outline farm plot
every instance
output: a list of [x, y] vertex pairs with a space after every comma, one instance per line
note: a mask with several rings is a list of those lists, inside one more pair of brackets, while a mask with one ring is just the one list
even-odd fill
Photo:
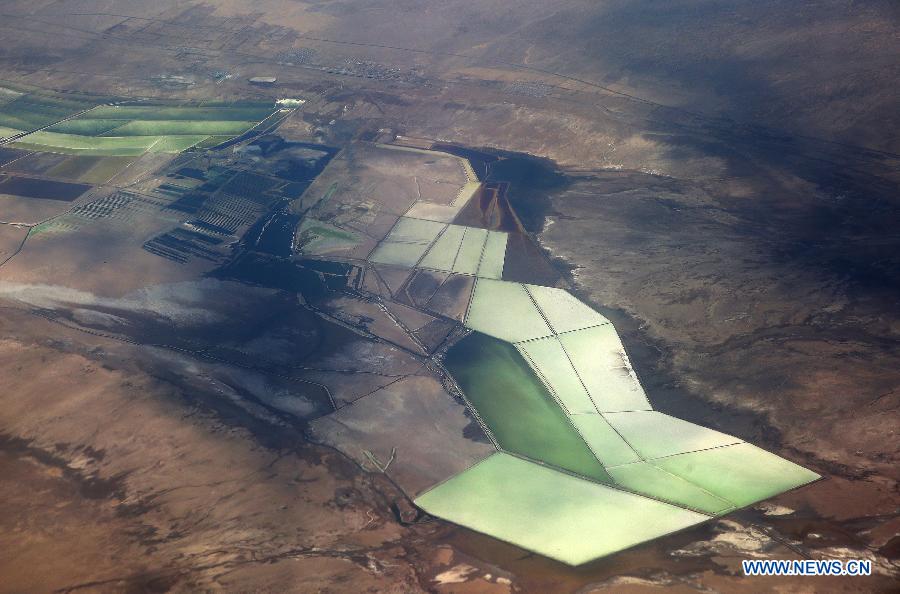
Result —
[[15, 148], [92, 156], [139, 156], [145, 152], [178, 153], [198, 145], [213, 146], [243, 134], [274, 113], [274, 106], [268, 103], [206, 106], [199, 104], [123, 104], [113, 105], [55, 97], [24, 95], [0, 106], [0, 136], [8, 137], [27, 132], [12, 144]]
[[12, 99], [0, 104], [0, 126], [9, 130], [0, 131], [0, 136], [11, 136], [9, 129], [20, 133], [40, 129], [89, 109], [102, 102], [105, 98], [85, 96], [86, 95], [54, 93], [49, 91], [20, 89], [12, 88], [5, 83], [0, 89], [0, 97], [8, 98], [15, 95]]

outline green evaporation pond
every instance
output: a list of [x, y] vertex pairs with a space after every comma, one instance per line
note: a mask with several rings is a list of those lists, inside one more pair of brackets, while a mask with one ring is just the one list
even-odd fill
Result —
[[424, 254], [427, 249], [427, 244], [411, 243], [395, 243], [383, 242], [375, 249], [369, 257], [370, 261], [375, 263], [399, 266], [410, 268], [414, 267]]
[[485, 242], [484, 249], [477, 276], [494, 279], [501, 279], [504, 265], [508, 236], [506, 232], [489, 231]]
[[537, 372], [542, 377], [565, 407], [569, 414], [597, 413], [595, 406], [580, 380], [561, 345], [556, 337], [540, 339], [518, 343], [517, 348], [525, 354]]
[[447, 354], [444, 364], [488, 427], [502, 449], [540, 461], [604, 482], [611, 482], [609, 475], [573, 427], [563, 411], [512, 345], [479, 333], [473, 333], [452, 347]]
[[465, 325], [474, 330], [510, 342], [516, 342], [549, 336], [552, 332], [522, 285], [517, 283], [483, 278], [479, 278], [476, 282], [471, 301], [466, 317]]
[[739, 444], [682, 454], [654, 460], [654, 465], [670, 473], [683, 478], [713, 494], [734, 503], [738, 507], [743, 507], [816, 480], [819, 475], [778, 456], [747, 443]]
[[612, 427], [600, 414], [577, 414], [570, 417], [587, 443], [607, 469], [619, 465], [628, 464], [640, 461], [640, 457], [632, 448]]
[[637, 463], [611, 468], [610, 473], [619, 485], [629, 490], [673, 503], [677, 505], [694, 509], [704, 513], [718, 515], [735, 508], [732, 503], [708, 492], [696, 485], [680, 477], [676, 476], [646, 462]]
[[449, 272], [453, 270], [453, 266], [461, 243], [465, 233], [465, 227], [454, 225], [449, 225], [442, 235], [436, 241], [420, 264], [421, 267], [426, 268]]
[[556, 333], [562, 333], [610, 323], [607, 319], [587, 305], [583, 303], [567, 291], [562, 289], [533, 285], [524, 285]]
[[626, 354], [616, 331], [610, 323], [599, 326], [570, 332], [559, 335], [559, 340], [600, 412], [607, 412], [637, 410], [647, 410], [651, 408], [643, 389], [631, 368]]
[[464, 236], [456, 258], [453, 271], [459, 273], [474, 275], [477, 273], [479, 266], [485, 241], [488, 233], [486, 230], [472, 227], [466, 227]]
[[608, 413], [605, 415], [606, 419], [624, 439], [628, 441], [643, 458], [650, 459], [688, 452], [724, 446], [741, 442], [738, 438], [710, 429], [655, 411], [637, 411], [633, 412]]
[[429, 244], [434, 241], [441, 232], [447, 225], [436, 222], [405, 217], [401, 217], [390, 232], [385, 241], [390, 242], [417, 243]]
[[577, 565], [706, 521], [709, 516], [579, 478], [503, 453], [497, 453], [418, 497], [414, 503], [431, 514], [571, 565]]

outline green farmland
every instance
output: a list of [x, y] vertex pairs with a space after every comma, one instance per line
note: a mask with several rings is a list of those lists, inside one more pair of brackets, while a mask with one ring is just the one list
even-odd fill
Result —
[[117, 101], [113, 98], [57, 93], [0, 85], [0, 137], [22, 136], [9, 145], [21, 149], [76, 155], [134, 157], [147, 152], [176, 153], [198, 146], [205, 148], [216, 145], [246, 132], [276, 112], [274, 104], [240, 102], [233, 105], [222, 103], [194, 103]]

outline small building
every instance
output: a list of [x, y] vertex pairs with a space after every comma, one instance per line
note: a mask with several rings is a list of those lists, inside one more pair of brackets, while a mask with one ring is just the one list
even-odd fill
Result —
[[277, 80], [277, 78], [273, 76], [260, 76], [256, 77], [249, 78], [249, 83], [254, 85], [263, 86], [274, 86]]

